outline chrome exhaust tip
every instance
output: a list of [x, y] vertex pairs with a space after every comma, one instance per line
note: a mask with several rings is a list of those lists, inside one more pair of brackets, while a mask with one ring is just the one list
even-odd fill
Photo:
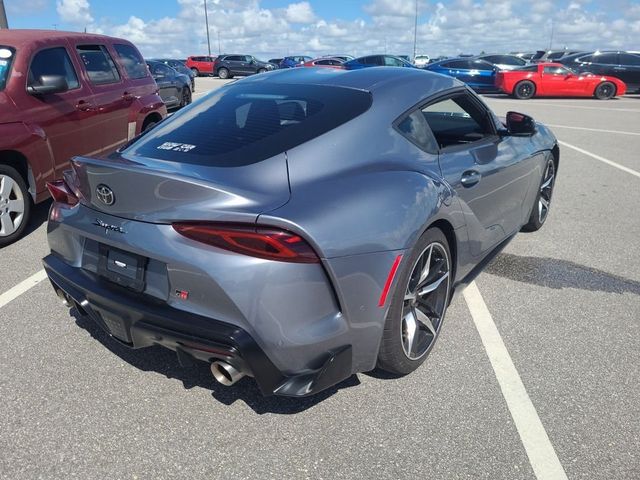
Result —
[[55, 289], [56, 293], [59, 298], [64, 306], [71, 309], [72, 303], [67, 295], [64, 291], [60, 289]]
[[230, 386], [234, 384], [239, 380], [245, 376], [245, 374], [237, 369], [233, 366], [225, 362], [220, 361], [216, 361], [211, 364], [210, 369], [215, 379], [221, 384], [225, 386]]

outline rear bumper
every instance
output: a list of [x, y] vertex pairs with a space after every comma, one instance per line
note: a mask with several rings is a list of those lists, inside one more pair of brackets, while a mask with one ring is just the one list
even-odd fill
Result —
[[179, 358], [185, 355], [203, 361], [224, 360], [254, 377], [263, 395], [306, 396], [317, 393], [349, 377], [352, 372], [352, 347], [348, 345], [328, 351], [311, 368], [295, 373], [284, 373], [278, 369], [249, 333], [237, 326], [196, 314], [176, 309], [166, 303], [146, 295], [141, 295], [112, 283], [95, 274], [84, 269], [71, 266], [54, 254], [43, 258], [44, 267], [51, 282], [58, 295], [62, 292], [71, 299], [80, 312], [89, 316], [108, 333], [118, 341], [132, 348], [161, 345], [177, 352]]

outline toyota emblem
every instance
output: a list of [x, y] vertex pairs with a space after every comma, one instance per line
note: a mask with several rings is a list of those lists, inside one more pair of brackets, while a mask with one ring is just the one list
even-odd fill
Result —
[[107, 186], [103, 184], [99, 184], [96, 189], [96, 193], [99, 200], [103, 203], [108, 206], [115, 204], [115, 196], [112, 190]]

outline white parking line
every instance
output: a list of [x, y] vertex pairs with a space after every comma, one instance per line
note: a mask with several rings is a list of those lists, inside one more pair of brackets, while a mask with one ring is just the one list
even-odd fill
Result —
[[544, 125], [555, 128], [563, 128], [568, 129], [588, 131], [604, 133], [622, 134], [627, 135], [640, 136], [640, 132], [633, 132], [613, 130], [599, 129], [592, 128], [571, 126], [550, 124], [545, 122]]
[[4, 293], [0, 295], [0, 308], [4, 307], [4, 306], [24, 293], [33, 287], [37, 285], [42, 281], [47, 278], [45, 270], [41, 270], [29, 277], [25, 280], [21, 282]]
[[566, 480], [567, 476], [561, 464], [542, 424], [536, 410], [529, 397], [507, 349], [475, 282], [473, 282], [464, 290], [463, 294], [476, 327], [486, 351], [505, 400], [523, 444], [531, 465], [538, 480]]
[[558, 143], [564, 146], [575, 150], [583, 154], [607, 164], [639, 178], [640, 178], [640, 172], [634, 170], [630, 168], [624, 166], [600, 156], [568, 143], [558, 140]]

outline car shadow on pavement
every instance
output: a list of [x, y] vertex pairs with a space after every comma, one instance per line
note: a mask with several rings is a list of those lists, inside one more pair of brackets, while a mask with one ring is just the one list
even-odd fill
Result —
[[640, 295], [640, 282], [615, 275], [594, 268], [581, 265], [570, 261], [546, 257], [520, 256], [503, 252], [486, 268], [484, 272], [509, 279], [556, 289], [571, 288], [592, 291], [599, 291], [618, 294], [629, 293]]
[[38, 204], [32, 205], [31, 217], [28, 224], [24, 230], [23, 237], [27, 236], [35, 231], [44, 223], [48, 220], [49, 209], [51, 205], [51, 201], [50, 199]]
[[181, 366], [175, 353], [165, 348], [158, 346], [139, 349], [132, 349], [116, 341], [95, 322], [90, 318], [79, 313], [76, 309], [72, 308], [69, 314], [74, 318], [77, 325], [85, 330], [105, 347], [126, 362], [142, 371], [151, 371], [159, 373], [170, 379], [176, 379], [182, 382], [185, 389], [190, 389], [197, 387], [209, 390], [215, 400], [226, 405], [231, 405], [240, 399], [257, 414], [273, 413], [280, 414], [293, 414], [302, 412], [318, 404], [342, 389], [361, 384], [358, 377], [353, 375], [337, 385], [310, 397], [293, 398], [274, 396], [267, 397], [263, 396], [254, 380], [248, 377], [243, 378], [231, 387], [226, 387], [216, 382], [213, 378], [208, 365], [204, 362], [194, 361], [188, 366]]

